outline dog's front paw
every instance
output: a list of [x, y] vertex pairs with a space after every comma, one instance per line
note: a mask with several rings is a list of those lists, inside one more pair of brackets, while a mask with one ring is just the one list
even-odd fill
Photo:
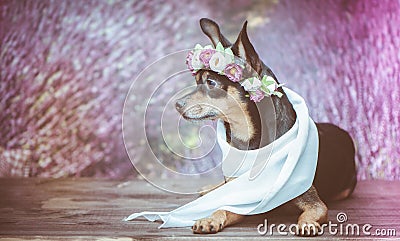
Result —
[[321, 230], [321, 225], [317, 222], [313, 221], [299, 220], [297, 226], [296, 231], [296, 235], [301, 236], [318, 236]]
[[211, 218], [204, 218], [196, 221], [194, 225], [192, 227], [193, 233], [200, 234], [209, 234], [216, 233], [222, 230], [224, 227], [223, 221], [215, 219], [210, 217]]

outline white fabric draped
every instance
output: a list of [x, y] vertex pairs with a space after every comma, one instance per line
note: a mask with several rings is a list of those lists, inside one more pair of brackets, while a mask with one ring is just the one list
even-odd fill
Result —
[[181, 227], [192, 226], [196, 220], [207, 217], [217, 210], [225, 210], [244, 215], [252, 215], [267, 212], [300, 195], [310, 188], [313, 181], [317, 163], [319, 142], [317, 129], [313, 121], [309, 116], [308, 109], [303, 98], [288, 88], [283, 88], [293, 106], [297, 116], [296, 122], [290, 130], [272, 143], [260, 149], [247, 151], [239, 150], [229, 145], [226, 141], [224, 125], [221, 121], [217, 123], [217, 134], [218, 142], [223, 154], [222, 170], [225, 176], [237, 178], [195, 200], [169, 212], [147, 212], [135, 213], [124, 219], [128, 221], [142, 216], [151, 221], [162, 220], [163, 224], [158, 228]]

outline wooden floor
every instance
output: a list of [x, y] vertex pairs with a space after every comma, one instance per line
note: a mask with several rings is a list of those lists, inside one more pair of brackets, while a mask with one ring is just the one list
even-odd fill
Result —
[[[223, 232], [211, 235], [194, 235], [189, 228], [158, 229], [159, 223], [148, 222], [143, 219], [127, 222], [121, 220], [133, 212], [144, 211], [164, 211], [171, 210], [194, 199], [195, 195], [187, 196], [168, 193], [157, 189], [144, 181], [118, 181], [86, 179], [0, 179], [0, 239], [11, 239], [18, 240], [22, 239], [73, 240], [113, 239], [124, 240], [146, 239], [150, 240], [159, 239], [169, 240], [174, 239], [191, 240], [210, 239], [214, 240], [287, 239], [298, 239], [291, 234], [285, 235], [279, 234], [275, 228], [273, 235], [260, 235], [257, 231], [257, 226], [267, 218], [269, 224], [285, 224], [289, 225], [296, 222], [296, 215], [284, 215], [278, 212], [273, 212], [267, 215], [260, 215], [247, 218], [244, 222], [235, 226], [226, 228]], [[329, 204], [329, 220], [338, 225], [337, 214], [343, 211], [347, 216], [347, 221], [342, 223], [343, 230], [342, 235], [338, 226], [336, 235], [330, 234], [327, 227], [325, 234], [315, 239], [358, 239], [362, 240], [383, 238], [398, 239], [400, 235], [400, 182], [370, 181], [359, 182], [352, 198], [341, 202]], [[360, 228], [361, 236], [353, 235], [346, 235], [344, 230], [347, 224], [357, 224]], [[362, 232], [362, 227], [367, 224], [373, 226], [369, 230], [372, 236], [366, 236]], [[397, 236], [379, 236], [374, 234], [378, 231], [387, 233], [395, 231]]]

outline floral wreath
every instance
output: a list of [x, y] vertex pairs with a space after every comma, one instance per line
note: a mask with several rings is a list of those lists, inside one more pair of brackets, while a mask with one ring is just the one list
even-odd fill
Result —
[[255, 102], [259, 102], [266, 96], [276, 95], [280, 98], [283, 94], [276, 90], [284, 84], [277, 84], [275, 80], [272, 76], [264, 75], [260, 78], [255, 76], [242, 80], [244, 65], [238, 61], [236, 61], [233, 53], [230, 48], [224, 48], [222, 44], [219, 42], [214, 49], [211, 45], [203, 47], [199, 44], [196, 44], [195, 49], [189, 52], [186, 59], [186, 64], [194, 76], [200, 69], [210, 69], [218, 74], [227, 76], [232, 82], [239, 82], [241, 85], [249, 94], [250, 99]]

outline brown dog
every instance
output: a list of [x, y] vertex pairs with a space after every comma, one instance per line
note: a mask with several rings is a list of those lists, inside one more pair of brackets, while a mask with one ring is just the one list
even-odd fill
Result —
[[[265, 140], [260, 134], [261, 122], [272, 123], [268, 128], [276, 130], [274, 137], [278, 138], [288, 131], [296, 121], [296, 114], [282, 88], [277, 89], [284, 95], [280, 98], [274, 96], [270, 96], [276, 115], [270, 115], [276, 120], [270, 121], [261, 120], [254, 102], [247, 98], [248, 94], [239, 83], [230, 81], [226, 76], [204, 69], [197, 72], [195, 76], [197, 86], [196, 90], [180, 99], [176, 103], [176, 108], [185, 119], [194, 121], [223, 119], [226, 130], [226, 137], [231, 146], [244, 150], [250, 150], [260, 148], [272, 142], [274, 139]], [[327, 221], [328, 208], [323, 201], [338, 200], [348, 197], [354, 189], [356, 184], [355, 155], [354, 145], [351, 138], [347, 132], [332, 124], [317, 124], [319, 135], [319, 148], [317, 169], [313, 185], [309, 190], [286, 204], [294, 205], [302, 211], [298, 219], [298, 235], [310, 236], [316, 235], [323, 223]], [[215, 47], [219, 41], [226, 48], [230, 47], [235, 56], [245, 60], [260, 76], [265, 75], [271, 76], [278, 82], [274, 74], [260, 59], [248, 37], [245, 23], [235, 43], [231, 44], [221, 33], [218, 25], [210, 19], [201, 19], [200, 24], [203, 31], [210, 39]], [[220, 210], [215, 212], [209, 217], [198, 220], [192, 228], [194, 233], [215, 233], [230, 225], [237, 223], [242, 220], [244, 216], [227, 211]]]

